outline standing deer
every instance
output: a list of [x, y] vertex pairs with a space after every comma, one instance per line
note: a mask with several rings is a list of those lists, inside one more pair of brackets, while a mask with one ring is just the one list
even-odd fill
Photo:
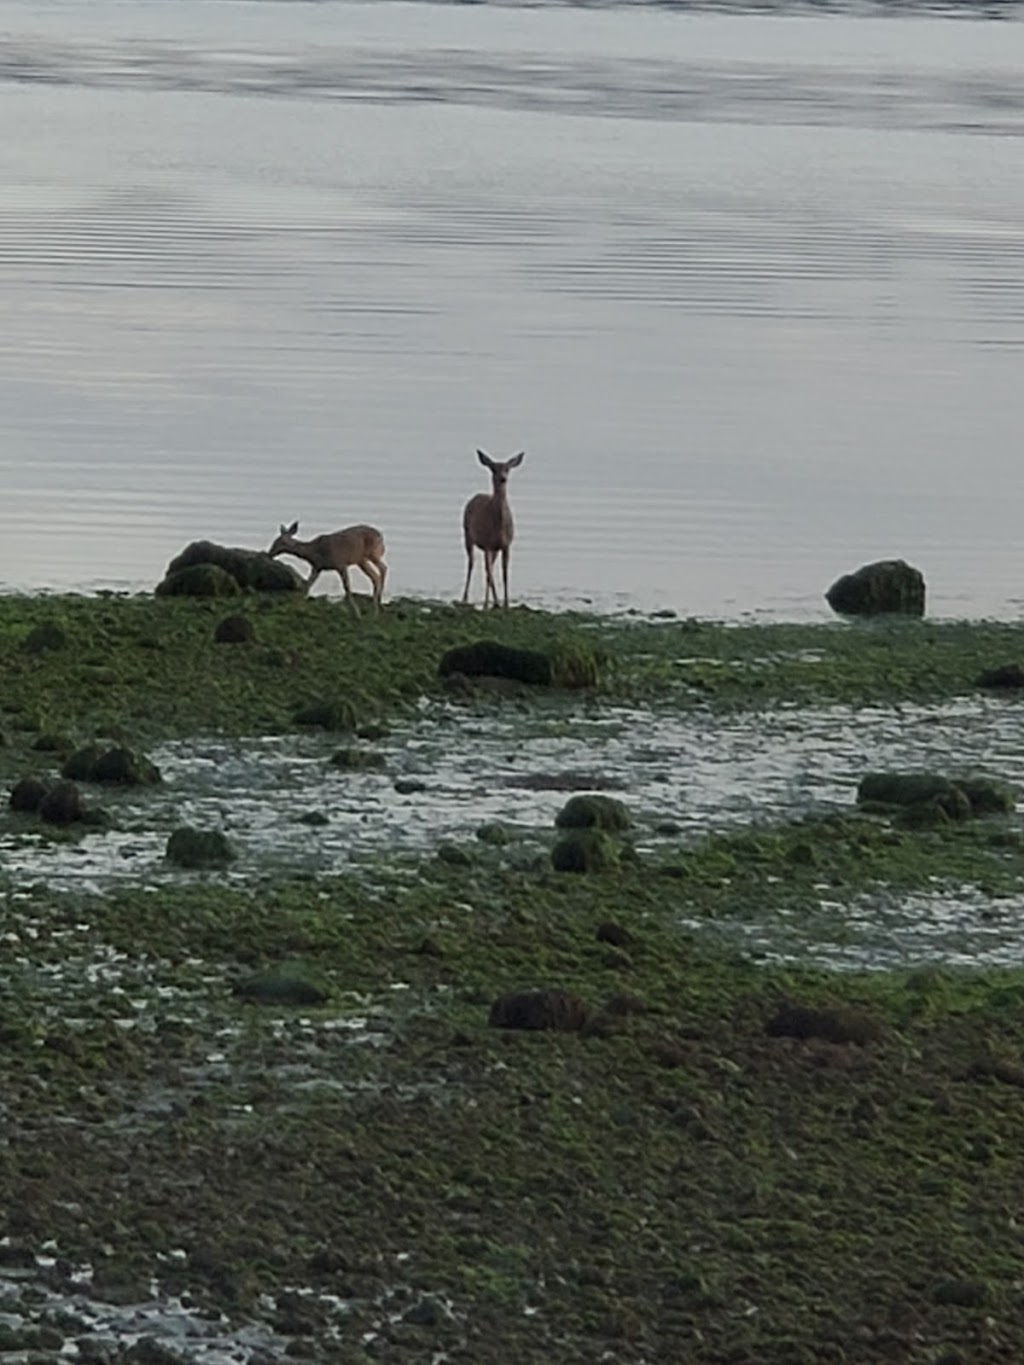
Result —
[[494, 460], [479, 448], [476, 453], [480, 462], [492, 472], [492, 494], [476, 494], [466, 503], [463, 514], [463, 530], [468, 563], [462, 605], [468, 604], [474, 561], [474, 551], [478, 548], [483, 551], [486, 583], [484, 605], [498, 607], [498, 596], [493, 573], [495, 557], [501, 555], [504, 592], [504, 606], [508, 609], [508, 568], [510, 549], [514, 534], [514, 524], [507, 497], [507, 483], [510, 472], [523, 462], [524, 451], [505, 461]]
[[385, 548], [382, 533], [374, 527], [360, 524], [331, 533], [322, 534], [308, 541], [297, 540], [298, 522], [294, 521], [288, 528], [281, 524], [280, 532], [267, 553], [273, 557], [283, 554], [290, 554], [311, 564], [311, 572], [304, 585], [307, 595], [320, 574], [326, 570], [336, 570], [341, 577], [346, 601], [356, 616], [360, 613], [351, 592], [349, 568], [357, 565], [373, 585], [373, 610], [379, 610], [387, 572], [383, 557]]

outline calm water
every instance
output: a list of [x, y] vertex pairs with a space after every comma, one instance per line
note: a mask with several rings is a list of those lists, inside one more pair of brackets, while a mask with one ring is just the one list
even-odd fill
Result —
[[394, 591], [453, 595], [461, 589], [460, 504], [484, 484], [473, 450], [528, 453], [510, 488], [518, 522], [512, 593], [535, 600], [659, 605], [708, 614], [824, 615], [820, 593], [837, 574], [873, 557], [903, 554], [924, 569], [936, 613], [1018, 615], [1023, 594], [1024, 422], [1024, 25], [962, 18], [675, 14], [659, 10], [177, 0], [45, 4], [0, 0], [0, 471], [6, 512], [0, 578], [4, 587], [152, 585], [179, 546], [198, 535], [259, 546], [294, 516], [311, 532], [367, 518], [385, 529]]

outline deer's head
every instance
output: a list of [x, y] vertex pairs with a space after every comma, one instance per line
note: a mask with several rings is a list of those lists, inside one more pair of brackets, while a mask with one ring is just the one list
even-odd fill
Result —
[[520, 452], [514, 456], [504, 461], [494, 460], [482, 450], [478, 449], [477, 454], [480, 463], [490, 470], [492, 477], [492, 481], [495, 493], [504, 488], [507, 483], [510, 472], [522, 463], [525, 452]]
[[298, 521], [294, 521], [290, 526], [280, 525], [279, 532], [268, 552], [269, 556], [274, 557], [283, 553], [289, 552], [299, 525]]

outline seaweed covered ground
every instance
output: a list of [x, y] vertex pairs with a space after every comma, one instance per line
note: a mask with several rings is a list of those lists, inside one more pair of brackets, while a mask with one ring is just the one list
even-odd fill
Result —
[[[0, 1212], [0, 1349], [5, 1359], [165, 1365], [171, 1361], [672, 1362], [742, 1365], [896, 1361], [971, 1365], [1024, 1358], [1024, 1158], [1024, 970], [915, 969], [841, 974], [752, 962], [695, 926], [837, 914], [881, 889], [932, 895], [968, 884], [1001, 915], [1017, 913], [1024, 883], [1024, 842], [1015, 816], [911, 822], [857, 812], [816, 812], [655, 847], [615, 830], [607, 871], [574, 876], [468, 823], [463, 841], [372, 856], [339, 876], [242, 866], [96, 894], [8, 876], [0, 905]], [[318, 703], [362, 744], [440, 695], [439, 656], [484, 634], [518, 647], [596, 655], [598, 685], [559, 696], [561, 708], [642, 705], [708, 716], [844, 704], [869, 725], [872, 705], [938, 703], [972, 695], [979, 671], [1022, 658], [1024, 631], [1009, 625], [755, 626], [474, 612], [408, 602], [357, 622], [327, 601], [248, 601], [253, 641], [214, 643], [224, 606], [178, 599], [0, 598], [0, 769], [9, 783], [31, 771], [53, 776], [66, 752], [99, 739], [144, 749], [194, 735], [298, 735], [302, 709]], [[468, 717], [524, 715], [552, 702], [545, 689], [469, 689], [454, 696]], [[546, 1003], [559, 1029], [504, 1028]], [[64, 854], [79, 837], [73, 828], [44, 835]], [[30, 817], [4, 812], [28, 839], [43, 839]], [[509, 992], [553, 994], [493, 1009]]]

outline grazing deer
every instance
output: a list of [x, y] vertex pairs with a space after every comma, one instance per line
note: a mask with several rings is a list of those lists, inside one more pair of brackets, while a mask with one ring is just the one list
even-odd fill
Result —
[[492, 460], [484, 451], [477, 449], [478, 460], [492, 472], [492, 494], [476, 494], [466, 503], [463, 514], [463, 530], [468, 563], [462, 604], [468, 604], [474, 561], [474, 551], [478, 548], [483, 552], [486, 583], [484, 605], [498, 607], [498, 596], [493, 573], [495, 557], [501, 554], [504, 592], [504, 606], [508, 608], [508, 568], [510, 548], [514, 535], [514, 524], [507, 498], [507, 485], [509, 473], [523, 462], [524, 451], [505, 461]]
[[349, 568], [357, 565], [373, 585], [373, 607], [379, 609], [387, 572], [383, 557], [385, 548], [382, 533], [369, 525], [356, 525], [332, 533], [322, 534], [308, 541], [297, 540], [298, 522], [294, 521], [289, 528], [281, 525], [279, 534], [268, 551], [271, 557], [288, 553], [311, 564], [311, 571], [304, 588], [308, 594], [319, 575], [326, 570], [336, 570], [341, 577], [346, 601], [356, 616], [360, 613], [351, 592]]

